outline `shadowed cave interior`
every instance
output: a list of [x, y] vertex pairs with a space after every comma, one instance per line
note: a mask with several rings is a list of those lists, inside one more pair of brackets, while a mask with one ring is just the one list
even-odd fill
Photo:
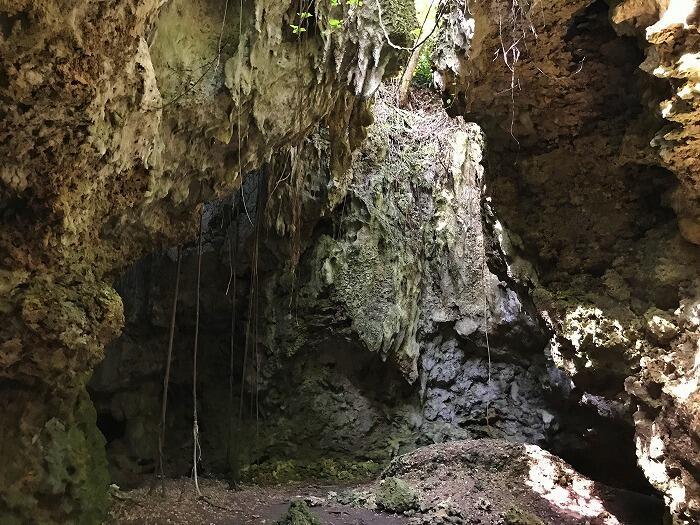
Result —
[[8, 423], [0, 433], [0, 523], [93, 524], [157, 523], [339, 525], [691, 525], [700, 522], [700, 88], [700, 37], [695, 0], [556, 0], [552, 2], [424, 0], [165, 0], [88, 2], [68, 8], [55, 0], [0, 2], [0, 308], [0, 417]]

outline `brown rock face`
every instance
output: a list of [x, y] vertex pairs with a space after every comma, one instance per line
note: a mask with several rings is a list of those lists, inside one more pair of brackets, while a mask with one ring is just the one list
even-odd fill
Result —
[[697, 245], [698, 191], [697, 29], [693, 3], [622, 2], [611, 13], [604, 2], [564, 1], [546, 5], [495, 1], [471, 5], [467, 13], [459, 2], [447, 6], [445, 42], [437, 47], [438, 81], [450, 110], [482, 124], [489, 139], [489, 185], [496, 212], [538, 270], [532, 281], [536, 302], [556, 334], [550, 349], [553, 360], [567, 372], [582, 403], [629, 423], [634, 412], [638, 457], [646, 476], [664, 495], [676, 523], [695, 523], [700, 515], [698, 416], [697, 325], [681, 319], [697, 310], [700, 257]]
[[[395, 67], [396, 53], [387, 46], [374, 9], [354, 10], [349, 5], [321, 6], [301, 23], [292, 1], [250, 0], [224, 10], [224, 2], [204, 0], [87, 2], [4, 0], [0, 2], [0, 276], [0, 330], [0, 417], [5, 423], [0, 433], [0, 520], [4, 523], [96, 523], [104, 510], [107, 481], [102, 438], [94, 426], [94, 412], [84, 387], [107, 342], [122, 330], [122, 302], [107, 281], [114, 272], [146, 251], [193, 236], [200, 203], [231, 192], [240, 185], [242, 174], [262, 164], [276, 150], [302, 139], [324, 116], [334, 120], [340, 151], [345, 143], [355, 97], [371, 95], [384, 73]], [[395, 41], [406, 43], [407, 34], [399, 19], [387, 15], [384, 25]], [[327, 32], [330, 17], [344, 20], [343, 31]], [[302, 24], [307, 31], [294, 33], [292, 26]], [[412, 3], [402, 2], [406, 13], [412, 13]]]
[[661, 114], [669, 122], [653, 137], [652, 146], [657, 148], [662, 163], [677, 175], [680, 184], [670, 197], [670, 201], [678, 217], [679, 228], [685, 239], [700, 245], [700, 167], [697, 161], [700, 148], [700, 39], [698, 28], [698, 4], [693, 0], [672, 0], [656, 2], [625, 1], [616, 6], [612, 14], [617, 30], [622, 34], [633, 34], [646, 41], [646, 59], [639, 67], [647, 73], [667, 81], [671, 89], [660, 105]]

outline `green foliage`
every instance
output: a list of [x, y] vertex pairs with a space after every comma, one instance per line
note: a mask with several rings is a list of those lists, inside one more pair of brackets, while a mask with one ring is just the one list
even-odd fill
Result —
[[[307, 26], [306, 21], [314, 15], [306, 10], [301, 12], [297, 13], [298, 18], [295, 24], [289, 24], [293, 34], [298, 35], [307, 32]], [[324, 30], [324, 34], [329, 34], [343, 27], [344, 22], [345, 21], [339, 18], [331, 17], [328, 20], [328, 29]], [[362, 0], [330, 0], [331, 7], [340, 7], [343, 2], [350, 7], [360, 7], [364, 4]]]
[[373, 477], [381, 470], [381, 466], [373, 461], [363, 461], [355, 462], [347, 460], [332, 458], [324, 458], [324, 459], [307, 461], [293, 459], [274, 461], [268, 461], [264, 463], [245, 467], [242, 472], [242, 478], [246, 481], [261, 484], [273, 484], [307, 480], [311, 479], [315, 480], [338, 481], [346, 482], [365, 481]]
[[305, 21], [313, 16], [310, 12], [306, 11], [301, 12], [297, 13], [298, 19], [298, 24], [290, 24], [293, 34], [299, 35], [308, 30], [303, 25]]
[[[332, 17], [328, 19], [329, 28], [324, 32], [326, 34], [331, 33], [343, 27], [344, 20], [337, 18]], [[363, 4], [362, 0], [345, 0], [345, 4], [350, 7], [361, 7]], [[338, 7], [342, 5], [342, 0], [330, 0], [331, 7]]]
[[[364, 4], [362, 0], [345, 0], [345, 3], [350, 7], [360, 7]], [[341, 0], [330, 0], [330, 5], [333, 7], [337, 7], [341, 5]]]
[[418, 87], [425, 88], [431, 87], [433, 83], [433, 76], [431, 56], [434, 48], [434, 39], [430, 38], [423, 46], [413, 79], [413, 84]]

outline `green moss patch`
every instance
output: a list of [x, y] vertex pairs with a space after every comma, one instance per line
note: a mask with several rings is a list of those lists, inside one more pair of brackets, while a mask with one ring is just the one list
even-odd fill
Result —
[[401, 513], [418, 508], [418, 498], [416, 492], [403, 480], [399, 478], [391, 477], [384, 480], [380, 485], [377, 491], [376, 498], [377, 507], [382, 510], [395, 513]]
[[331, 458], [325, 458], [318, 460], [273, 460], [260, 464], [247, 466], [243, 469], [242, 478], [246, 481], [258, 484], [270, 484], [309, 480], [315, 480], [353, 482], [365, 481], [376, 476], [381, 469], [381, 465], [373, 461], [367, 461], [355, 462], [347, 460]]
[[512, 507], [502, 515], [505, 525], [544, 525], [543, 521], [532, 514], [515, 507]]
[[276, 525], [321, 525], [321, 523], [311, 512], [307, 504], [302, 501], [296, 501], [291, 503], [288, 511], [281, 519], [276, 522]]

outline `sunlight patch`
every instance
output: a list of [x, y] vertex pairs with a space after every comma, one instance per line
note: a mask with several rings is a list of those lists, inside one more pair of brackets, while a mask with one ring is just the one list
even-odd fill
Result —
[[620, 525], [619, 520], [606, 511], [602, 502], [595, 494], [595, 484], [590, 480], [583, 478], [572, 469], [554, 462], [554, 457], [536, 446], [525, 445], [530, 467], [529, 475], [526, 482], [529, 487], [556, 508], [576, 517], [591, 518], [598, 518], [597, 523], [608, 525]]

